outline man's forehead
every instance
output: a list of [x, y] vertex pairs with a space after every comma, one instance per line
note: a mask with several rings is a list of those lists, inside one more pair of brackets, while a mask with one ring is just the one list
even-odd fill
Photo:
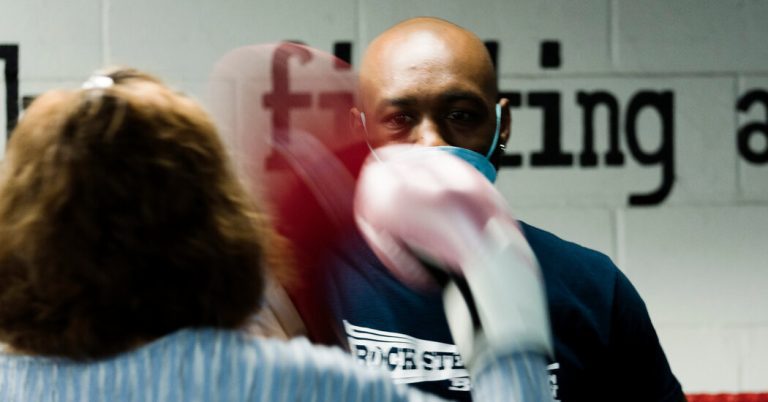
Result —
[[477, 103], [493, 102], [492, 96], [484, 86], [482, 80], [475, 76], [459, 72], [443, 71], [439, 72], [433, 69], [406, 69], [402, 70], [390, 70], [373, 79], [361, 81], [361, 86], [364, 100], [369, 107], [378, 108], [389, 106], [415, 106], [426, 103], [436, 103], [445, 104], [462, 101]]
[[461, 102], [477, 107], [484, 107], [487, 102], [486, 96], [478, 86], [469, 85], [465, 82], [456, 81], [449, 85], [392, 86], [383, 86], [376, 90], [371, 91], [368, 98], [369, 106], [378, 110], [388, 107], [413, 108], [426, 105], [437, 106], [445, 106]]
[[[394, 29], [386, 32], [371, 43], [364, 57], [360, 72], [361, 86], [364, 96], [369, 102], [410, 100], [444, 95], [450, 93], [466, 92], [483, 97], [495, 97], [495, 79], [492, 65], [484, 45], [472, 34], [459, 28], [442, 29], [442, 25], [438, 24], [439, 29], [433, 29], [432, 24], [427, 24], [427, 28], [409, 29]], [[414, 24], [418, 27], [423, 24]]]
[[433, 69], [478, 71], [488, 68], [485, 62], [488, 57], [487, 51], [482, 43], [474, 43], [471, 37], [451, 35], [444, 35], [431, 31], [416, 31], [394, 35], [384, 35], [373, 42], [368, 49], [364, 57], [361, 72], [364, 75], [371, 71], [379, 74], [393, 70], [400, 72], [422, 68], [428, 66]]

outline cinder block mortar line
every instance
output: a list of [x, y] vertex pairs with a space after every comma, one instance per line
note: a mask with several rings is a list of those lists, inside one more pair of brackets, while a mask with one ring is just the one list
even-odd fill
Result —
[[500, 74], [500, 79], [531, 79], [535, 80], [540, 79], [611, 79], [615, 78], [628, 79], [653, 79], [698, 78], [732, 78], [736, 75], [761, 75], [768, 76], [768, 70], [742, 70], [738, 71], [670, 71], [666, 72], [658, 71], [622, 71], [568, 72], [550, 72], [522, 73], [504, 73]]
[[608, 33], [609, 53], [611, 64], [611, 66], [614, 70], [618, 69], [620, 58], [620, 49], [618, 43], [619, 21], [618, 7], [617, 0], [609, 0], [608, 6], [609, 8], [608, 13], [608, 27], [609, 31]]
[[[736, 177], [736, 181], [738, 200], [741, 203], [746, 201], [746, 192], [743, 174], [743, 164], [741, 158], [735, 158], [734, 162], [735, 164], [734, 168]], [[745, 80], [743, 75], [736, 74], [734, 82], [734, 107], [742, 90], [745, 88]], [[740, 125], [740, 118], [739, 113], [736, 109], [733, 124], [734, 122], [734, 133], [738, 133]], [[736, 141], [734, 141], [734, 149], [736, 149]], [[736, 140], [735, 135], [733, 140]]]

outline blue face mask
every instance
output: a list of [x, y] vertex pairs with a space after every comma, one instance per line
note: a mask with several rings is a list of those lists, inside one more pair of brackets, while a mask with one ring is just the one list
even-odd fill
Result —
[[481, 173], [491, 182], [495, 182], [497, 175], [497, 170], [487, 157], [484, 156], [477, 152], [463, 148], [452, 146], [440, 146], [431, 148], [449, 153], [463, 160], [471, 165]]
[[[440, 150], [451, 154], [463, 160], [473, 166], [491, 182], [495, 182], [497, 175], [497, 171], [495, 167], [489, 160], [497, 147], [500, 135], [501, 111], [501, 105], [496, 104], [496, 124], [495, 131], [492, 143], [489, 149], [485, 155], [479, 153], [468, 149], [452, 146], [443, 146], [431, 147], [431, 149]], [[367, 131], [364, 113], [361, 113], [361, 117], [363, 128]]]

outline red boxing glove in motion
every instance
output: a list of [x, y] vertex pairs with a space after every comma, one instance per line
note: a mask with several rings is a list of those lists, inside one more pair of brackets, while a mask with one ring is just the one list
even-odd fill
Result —
[[405, 145], [396, 145], [378, 149], [367, 161], [359, 178], [354, 204], [356, 221], [364, 237], [379, 258], [402, 281], [414, 287], [424, 287], [435, 283], [425, 260], [447, 273], [453, 279], [444, 289], [445, 311], [454, 340], [470, 371], [481, 369], [483, 359], [500, 353], [531, 352], [552, 356], [552, 342], [544, 288], [538, 264], [534, 255], [502, 197], [489, 181], [469, 164], [456, 157], [438, 149]]

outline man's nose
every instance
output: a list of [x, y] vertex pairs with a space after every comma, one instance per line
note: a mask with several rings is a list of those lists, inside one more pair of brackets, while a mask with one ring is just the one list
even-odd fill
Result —
[[414, 129], [415, 140], [414, 143], [423, 146], [446, 146], [448, 144], [441, 134], [439, 126], [431, 119], [423, 119]]

